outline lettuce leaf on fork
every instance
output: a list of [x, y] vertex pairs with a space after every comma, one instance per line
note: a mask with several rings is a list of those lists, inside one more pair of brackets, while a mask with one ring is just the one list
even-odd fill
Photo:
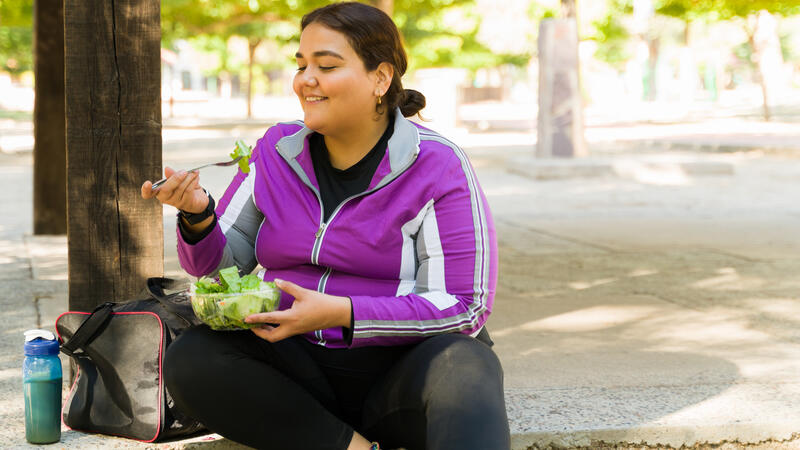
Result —
[[240, 170], [244, 173], [249, 173], [249, 160], [251, 156], [252, 152], [252, 147], [245, 144], [243, 140], [240, 139], [235, 142], [235, 149], [230, 155], [231, 158], [234, 159], [240, 156], [242, 157], [238, 163]]

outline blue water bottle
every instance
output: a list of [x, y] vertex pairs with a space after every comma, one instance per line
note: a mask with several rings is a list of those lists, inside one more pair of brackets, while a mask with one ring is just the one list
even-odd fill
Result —
[[53, 333], [45, 330], [30, 330], [25, 332], [24, 357], [22, 374], [24, 390], [26, 441], [35, 444], [45, 444], [60, 441], [61, 422], [60, 418], [61, 410], [62, 369], [59, 357], [59, 344]]

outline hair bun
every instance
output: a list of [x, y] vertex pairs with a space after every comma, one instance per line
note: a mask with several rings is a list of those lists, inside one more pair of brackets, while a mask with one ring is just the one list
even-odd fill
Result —
[[403, 99], [399, 107], [404, 117], [409, 117], [419, 113], [426, 105], [426, 100], [424, 95], [418, 91], [411, 89], [404, 89], [403, 94]]

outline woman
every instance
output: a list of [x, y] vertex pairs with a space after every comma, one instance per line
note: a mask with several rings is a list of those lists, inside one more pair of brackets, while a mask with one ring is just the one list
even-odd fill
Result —
[[247, 274], [260, 264], [262, 278], [274, 280], [283, 293], [279, 311], [248, 316], [247, 322], [263, 324], [251, 331], [215, 332], [206, 327], [191, 328], [170, 346], [165, 361], [165, 378], [171, 395], [183, 411], [229, 439], [258, 448], [293, 449], [367, 449], [371, 448], [500, 449], [510, 445], [502, 388], [502, 371], [483, 326], [491, 310], [496, 282], [497, 258], [494, 229], [485, 199], [464, 152], [444, 138], [405, 119], [424, 107], [423, 94], [402, 88], [401, 77], [408, 66], [397, 28], [386, 13], [361, 3], [337, 3], [315, 10], [303, 18], [294, 88], [304, 111], [304, 122], [283, 123], [270, 128], [254, 149], [248, 174], [238, 173], [218, 204], [198, 185], [197, 174], [165, 170], [169, 180], [154, 193], [148, 180], [142, 187], [142, 195], [178, 207], [179, 258], [183, 268], [194, 276], [211, 275], [234, 264]]

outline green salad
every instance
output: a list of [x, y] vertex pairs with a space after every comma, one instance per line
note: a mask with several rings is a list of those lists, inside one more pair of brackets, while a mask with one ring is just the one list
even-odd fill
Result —
[[235, 142], [235, 147], [234, 151], [230, 155], [231, 159], [234, 159], [240, 156], [242, 157], [238, 163], [240, 170], [244, 173], [249, 173], [249, 160], [251, 156], [253, 147], [246, 145], [244, 141], [240, 139]]
[[273, 282], [266, 282], [252, 274], [240, 277], [237, 266], [232, 266], [219, 271], [219, 281], [208, 277], [202, 277], [191, 288], [192, 307], [199, 318], [213, 329], [220, 330], [250, 329], [261, 325], [244, 323], [244, 319], [251, 314], [273, 311], [278, 308], [280, 297], [280, 291]]

